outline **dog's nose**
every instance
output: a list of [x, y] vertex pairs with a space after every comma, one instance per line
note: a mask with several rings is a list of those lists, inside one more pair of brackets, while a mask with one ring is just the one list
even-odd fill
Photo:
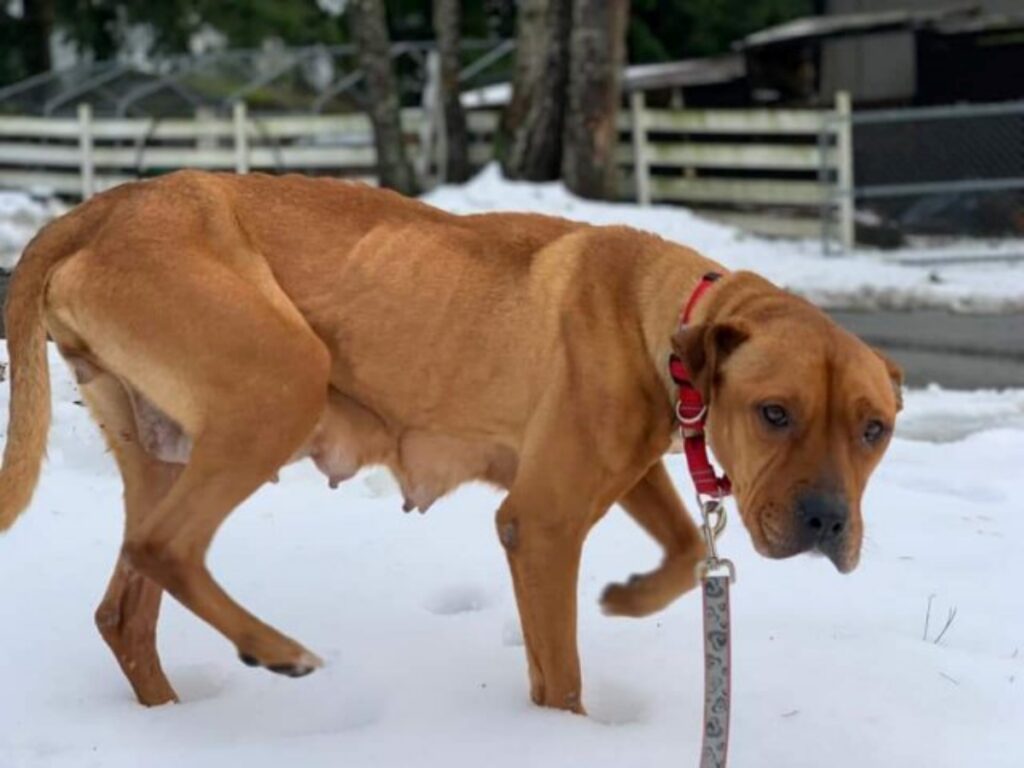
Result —
[[798, 523], [801, 528], [801, 538], [805, 549], [817, 548], [832, 559], [839, 554], [839, 549], [845, 535], [849, 516], [849, 510], [845, 498], [839, 494], [815, 490], [805, 493], [798, 498]]

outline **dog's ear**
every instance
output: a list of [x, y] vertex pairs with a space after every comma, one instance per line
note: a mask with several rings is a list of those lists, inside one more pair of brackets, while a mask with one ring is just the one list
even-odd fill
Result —
[[675, 352], [684, 363], [692, 378], [695, 386], [700, 392], [706, 403], [710, 402], [713, 390], [717, 383], [716, 376], [721, 365], [732, 352], [750, 337], [750, 333], [744, 325], [733, 322], [720, 322], [681, 327], [672, 338], [672, 345]]
[[902, 386], [903, 388], [903, 373], [901, 367], [875, 347], [871, 349], [881, 360], [885, 365], [891, 381], [896, 402], [896, 406], [897, 412], [901, 411], [903, 407]]

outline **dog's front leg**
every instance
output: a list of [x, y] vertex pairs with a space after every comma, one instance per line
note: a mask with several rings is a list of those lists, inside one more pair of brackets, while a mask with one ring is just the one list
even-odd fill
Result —
[[664, 551], [664, 559], [660, 567], [648, 573], [634, 575], [625, 584], [610, 584], [601, 597], [602, 609], [609, 615], [641, 617], [663, 609], [675, 599], [695, 587], [697, 583], [696, 565], [705, 556], [705, 547], [698, 528], [688, 513], [668, 474], [663, 462], [659, 459], [647, 472], [619, 501], [624, 510], [660, 544]]
[[512, 492], [502, 505], [497, 516], [498, 535], [508, 557], [525, 642], [531, 685], [531, 697], [535, 704], [563, 709], [583, 714], [580, 664], [577, 648], [577, 580], [583, 542], [589, 526], [586, 522], [587, 515], [543, 505], [543, 501]]

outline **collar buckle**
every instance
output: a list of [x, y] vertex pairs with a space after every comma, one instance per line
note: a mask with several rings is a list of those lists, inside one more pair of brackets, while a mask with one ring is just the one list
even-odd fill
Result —
[[681, 399], [676, 401], [675, 412], [677, 420], [684, 430], [697, 426], [702, 426], [706, 418], [708, 410], [707, 405], [702, 403], [700, 408], [696, 415], [690, 417], [683, 415], [683, 409], [687, 407]]

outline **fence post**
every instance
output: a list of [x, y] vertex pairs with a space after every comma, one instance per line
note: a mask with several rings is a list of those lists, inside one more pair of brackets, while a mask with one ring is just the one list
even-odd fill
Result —
[[835, 98], [836, 122], [837, 183], [839, 196], [839, 231], [841, 247], [845, 251], [851, 251], [855, 245], [855, 227], [854, 216], [855, 212], [852, 115], [850, 95], [847, 91], [838, 91]]
[[93, 148], [92, 112], [91, 105], [87, 103], [79, 103], [78, 108], [81, 191], [83, 201], [87, 200], [95, 193], [95, 174]]
[[204, 130], [204, 126], [213, 124], [221, 118], [210, 106], [200, 106], [195, 111], [196, 139], [195, 145], [197, 150], [215, 150], [218, 144], [219, 138], [212, 130], [208, 131]]
[[431, 172], [435, 160], [437, 173], [435, 177], [437, 183], [444, 183], [447, 164], [443, 105], [440, 92], [440, 56], [437, 50], [429, 50], [427, 54], [425, 64], [425, 83], [421, 99], [419, 139], [419, 154], [417, 158], [416, 169], [421, 185], [430, 186]]
[[241, 174], [249, 172], [249, 158], [247, 109], [244, 101], [236, 101], [233, 106], [234, 147], [235, 151], [235, 172]]
[[833, 178], [832, 151], [832, 139], [836, 131], [835, 112], [822, 109], [817, 141], [818, 151], [818, 182], [820, 186], [821, 198], [819, 208], [821, 253], [825, 256], [830, 255], [834, 216], [836, 212], [832, 209], [839, 203], [837, 196], [838, 182]]
[[636, 90], [630, 93], [630, 105], [634, 168], [634, 178], [637, 203], [646, 207], [651, 204], [649, 169], [647, 150], [647, 130], [645, 100], [644, 91]]

